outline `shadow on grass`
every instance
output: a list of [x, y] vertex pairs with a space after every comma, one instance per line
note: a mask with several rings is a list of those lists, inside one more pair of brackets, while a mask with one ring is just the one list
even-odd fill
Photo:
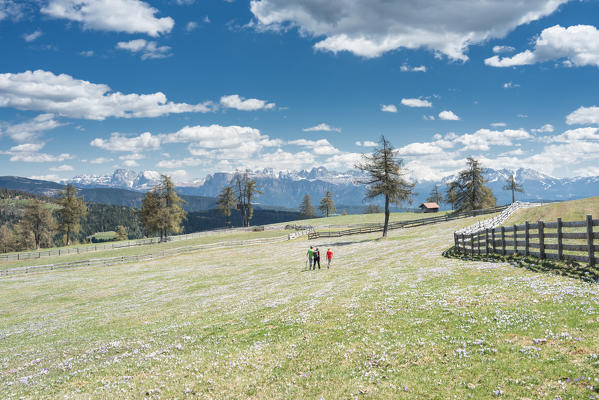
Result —
[[566, 261], [560, 262], [552, 260], [542, 260], [535, 257], [519, 255], [483, 254], [467, 254], [457, 251], [454, 246], [442, 253], [444, 257], [472, 261], [501, 262], [505, 262], [517, 267], [524, 268], [539, 273], [550, 273], [571, 278], [582, 280], [586, 282], [599, 283], [599, 270], [596, 266], [592, 266], [571, 261]]

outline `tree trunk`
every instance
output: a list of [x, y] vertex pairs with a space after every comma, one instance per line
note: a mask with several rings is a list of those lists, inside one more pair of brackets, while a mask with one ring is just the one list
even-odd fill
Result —
[[383, 237], [387, 237], [388, 224], [390, 212], [389, 211], [389, 198], [386, 194], [385, 199], [385, 215], [383, 233]]
[[512, 190], [512, 205], [515, 201], [515, 192], [513, 187]]

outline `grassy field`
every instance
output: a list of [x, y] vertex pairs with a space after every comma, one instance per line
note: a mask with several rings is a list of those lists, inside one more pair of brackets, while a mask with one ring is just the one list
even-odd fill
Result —
[[[374, 223], [384, 223], [384, 213], [375, 213], [372, 214], [341, 215], [327, 218], [318, 218], [302, 220], [299, 223], [303, 225], [311, 225], [317, 228], [325, 228], [331, 225], [348, 225]], [[389, 221], [392, 222], [409, 220], [432, 217], [447, 214], [446, 210], [441, 212], [428, 214], [420, 213], [409, 213], [405, 212], [399, 213], [391, 213]]]
[[[284, 230], [273, 230], [257, 232], [242, 232], [202, 236], [198, 238], [147, 245], [101, 250], [78, 254], [73, 254], [30, 259], [17, 261], [13, 259], [7, 261], [0, 259], [0, 270], [26, 266], [60, 263], [112, 257], [127, 256], [156, 253], [165, 250], [202, 244], [236, 241], [284, 236], [295, 231], [282, 229]], [[105, 245], [105, 243], [99, 243], [98, 247]], [[90, 248], [95, 245], [89, 245]]]
[[540, 220], [547, 222], [555, 222], [559, 216], [564, 221], [582, 221], [586, 219], [586, 215], [592, 215], [594, 219], [599, 219], [599, 197], [595, 197], [556, 203], [551, 203], [538, 207], [523, 209], [519, 210], [506, 221], [505, 225], [522, 224], [527, 221], [532, 222], [536, 222]]
[[[301, 240], [243, 248], [205, 251], [164, 260], [99, 269], [80, 269], [0, 279], [0, 398], [123, 398], [280, 399], [299, 398], [394, 399], [504, 398], [515, 399], [593, 399], [599, 397], [599, 286], [554, 275], [535, 273], [503, 264], [475, 262], [444, 258], [439, 254], [453, 243], [452, 231], [475, 222], [474, 218], [391, 232], [388, 240], [378, 240], [379, 234], [353, 236], [330, 242]], [[332, 248], [336, 256], [331, 270], [306, 271], [304, 252], [309, 244]]]

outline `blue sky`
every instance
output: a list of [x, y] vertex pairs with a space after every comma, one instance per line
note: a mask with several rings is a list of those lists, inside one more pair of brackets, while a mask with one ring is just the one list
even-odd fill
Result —
[[340, 171], [350, 169], [381, 135], [387, 136], [418, 180], [437, 179], [461, 169], [467, 156], [479, 157], [485, 166], [495, 168], [533, 168], [556, 177], [599, 175], [599, 31], [595, 24], [599, 9], [598, 1], [539, 0], [470, 2], [463, 0], [300, 0], [293, 2], [281, 0], [229, 1], [217, 0], [0, 0], [0, 174], [39, 177], [57, 180], [81, 174], [105, 174], [118, 167], [166, 172], [180, 182], [190, 182], [209, 173], [240, 168], [294, 170], [321, 166]]

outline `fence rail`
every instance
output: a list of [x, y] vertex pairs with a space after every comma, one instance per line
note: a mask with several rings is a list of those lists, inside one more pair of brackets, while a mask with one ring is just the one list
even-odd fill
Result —
[[[488, 255], [492, 253], [506, 255], [518, 254], [526, 256], [533, 256], [541, 259], [568, 260], [586, 263], [592, 266], [596, 266], [596, 254], [599, 250], [599, 245], [596, 244], [595, 239], [599, 239], [599, 232], [593, 228], [599, 226], [599, 220], [593, 218], [588, 214], [585, 221], [563, 221], [559, 217], [556, 222], [549, 222], [539, 221], [535, 223], [526, 222], [522, 225], [504, 226], [497, 228], [485, 229], [478, 232], [468, 233], [454, 232], [454, 245], [458, 251], [468, 254]], [[565, 231], [571, 228], [575, 231]]]
[[36, 272], [57, 270], [68, 268], [102, 266], [111, 266], [120, 264], [137, 262], [150, 260], [189, 253], [204, 249], [225, 248], [261, 244], [275, 243], [290, 240], [288, 235], [270, 238], [253, 239], [205, 244], [201, 244], [164, 250], [148, 254], [144, 254], [84, 260], [51, 264], [18, 267], [0, 270], [0, 276], [10, 276], [18, 274], [24, 274]]
[[[500, 212], [508, 208], [508, 206], [502, 206], [494, 208], [457, 213], [448, 214], [441, 216], [412, 220], [392, 222], [388, 224], [388, 229], [410, 228], [420, 226], [444, 222], [481, 215], [490, 214]], [[315, 239], [325, 237], [339, 237], [351, 235], [384, 231], [384, 224], [361, 224], [352, 228], [339, 231], [316, 231], [308, 234], [308, 239]]]
[[[37, 259], [48, 257], [87, 253], [92, 252], [142, 246], [160, 243], [160, 238], [151, 238], [99, 244], [93, 244], [77, 247], [60, 248], [54, 249], [14, 253], [0, 254], [0, 262], [5, 261], [15, 261]], [[238, 231], [242, 232], [253, 228], [224, 228], [187, 234], [168, 236], [167, 241], [179, 241], [193, 239], [216, 234], [224, 234]]]

